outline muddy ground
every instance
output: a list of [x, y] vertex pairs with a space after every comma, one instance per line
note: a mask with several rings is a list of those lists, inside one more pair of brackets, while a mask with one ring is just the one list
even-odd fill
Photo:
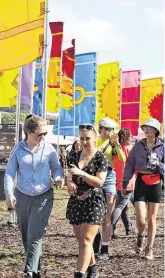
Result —
[[[119, 239], [111, 241], [110, 246], [111, 251], [110, 252], [111, 257], [109, 261], [98, 263], [100, 278], [118, 278], [122, 277], [133, 278], [164, 278], [164, 269], [163, 265], [164, 257], [163, 251], [164, 241], [164, 213], [163, 211], [164, 203], [161, 203], [158, 216], [158, 222], [157, 233], [154, 252], [155, 258], [154, 262], [146, 262], [142, 256], [140, 257], [135, 254], [134, 250], [135, 236], [135, 232], [129, 236], [126, 236], [121, 222], [118, 223], [118, 229]], [[77, 244], [71, 227], [65, 218], [66, 205], [68, 200], [68, 196], [66, 190], [55, 190], [55, 197], [54, 206], [44, 240], [42, 262], [42, 278], [72, 278], [76, 263], [78, 251]], [[10, 228], [7, 226], [8, 214], [6, 210], [6, 206], [4, 202], [0, 202], [0, 278], [19, 278], [23, 277], [22, 271], [24, 267], [24, 254], [20, 234], [17, 228]], [[135, 217], [132, 209], [132, 220], [135, 228]]]

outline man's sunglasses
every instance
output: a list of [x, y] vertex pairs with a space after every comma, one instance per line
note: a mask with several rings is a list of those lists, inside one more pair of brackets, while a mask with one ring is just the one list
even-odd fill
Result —
[[30, 131], [35, 134], [39, 137], [45, 136], [49, 133], [48, 132], [40, 133], [34, 132], [36, 131]]

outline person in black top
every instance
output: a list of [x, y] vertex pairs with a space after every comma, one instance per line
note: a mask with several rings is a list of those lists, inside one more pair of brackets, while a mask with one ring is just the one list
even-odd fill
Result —
[[68, 192], [71, 196], [68, 203], [66, 215], [73, 227], [79, 246], [79, 255], [77, 263], [77, 269], [75, 272], [74, 277], [84, 277], [86, 270], [87, 272], [87, 278], [95, 278], [99, 277], [98, 269], [96, 269], [94, 253], [92, 244], [100, 226], [104, 220], [106, 213], [106, 197], [102, 187], [106, 178], [108, 167], [108, 161], [104, 154], [96, 149], [96, 140], [97, 134], [95, 128], [91, 125], [82, 125], [79, 127], [80, 131], [80, 141], [83, 149], [77, 153], [72, 153], [68, 158], [68, 177], [67, 182], [68, 188]]

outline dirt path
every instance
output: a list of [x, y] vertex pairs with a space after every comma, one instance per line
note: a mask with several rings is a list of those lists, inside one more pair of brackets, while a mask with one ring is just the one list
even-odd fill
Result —
[[[112, 241], [110, 245], [111, 251], [111, 260], [104, 262], [99, 262], [98, 265], [100, 273], [100, 278], [118, 278], [122, 277], [133, 278], [164, 278], [164, 272], [163, 261], [164, 256], [163, 252], [164, 234], [164, 215], [163, 210], [164, 204], [161, 203], [159, 211], [157, 233], [154, 252], [155, 256], [155, 260], [152, 262], [146, 262], [143, 258], [136, 255], [134, 251], [135, 233], [129, 236], [125, 236], [124, 230], [121, 221], [118, 225], [118, 229], [119, 239]], [[72, 228], [68, 223], [65, 218], [66, 205], [68, 200], [68, 196], [65, 190], [57, 190], [55, 196], [54, 207], [50, 219], [46, 234], [44, 238], [42, 265], [42, 278], [72, 278], [76, 263], [78, 251], [76, 241], [73, 234]], [[17, 228], [8, 228], [6, 224], [8, 215], [7, 215], [5, 203], [1, 203], [0, 206], [0, 278], [19, 278], [23, 277], [22, 272], [24, 265], [24, 253], [19, 232]], [[134, 225], [135, 223], [135, 218], [132, 213], [132, 219]]]

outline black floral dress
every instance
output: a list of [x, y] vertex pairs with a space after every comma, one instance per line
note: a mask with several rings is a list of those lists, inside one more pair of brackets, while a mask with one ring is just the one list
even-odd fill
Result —
[[[88, 223], [92, 224], [101, 225], [104, 220], [106, 213], [106, 197], [103, 188], [96, 188], [89, 185], [84, 181], [79, 176], [73, 175], [72, 180], [77, 186], [77, 191], [76, 196], [71, 196], [68, 203], [67, 208], [66, 216], [69, 220], [71, 225], [79, 225], [83, 223]], [[105, 155], [102, 152], [98, 151], [88, 163], [82, 170], [87, 173], [93, 176], [96, 176], [96, 172], [106, 172], [108, 168], [108, 161]], [[67, 162], [69, 168], [71, 163], [79, 168], [78, 164], [79, 162], [81, 151], [78, 153], [73, 153], [67, 157]], [[85, 195], [87, 191], [87, 195], [83, 200], [79, 199], [85, 192]]]

